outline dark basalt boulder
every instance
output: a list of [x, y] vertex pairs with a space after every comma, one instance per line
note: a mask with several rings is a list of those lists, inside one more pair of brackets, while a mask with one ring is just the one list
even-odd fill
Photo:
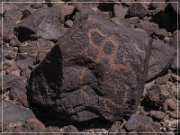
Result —
[[66, 30], [63, 26], [61, 20], [63, 20], [62, 12], [58, 8], [54, 7], [50, 7], [52, 8], [43, 8], [39, 9], [35, 12], [26, 18], [24, 19], [19, 23], [17, 25], [15, 28], [15, 32], [16, 32], [18, 37], [20, 41], [23, 41], [34, 38], [39, 37], [49, 40], [57, 40], [63, 35]]
[[133, 31], [127, 27], [119, 26], [99, 15], [95, 14], [90, 14], [80, 18], [80, 19], [65, 35], [61, 37], [56, 46], [54, 46], [37, 68], [32, 72], [28, 84], [27, 90], [28, 99], [31, 105], [41, 110], [45, 114], [47, 110], [49, 115], [57, 119], [64, 119], [77, 122], [82, 122], [97, 118], [104, 119], [113, 122], [121, 119], [124, 117], [129, 117], [136, 109], [143, 93], [144, 82], [145, 80], [152, 41], [144, 32]]
[[165, 43], [160, 40], [154, 40], [152, 45], [151, 54], [149, 62], [149, 66], [147, 75], [146, 80], [147, 81], [153, 80], [153, 79], [162, 75], [167, 72], [167, 71], [170, 67], [174, 57], [175, 57], [176, 53], [176, 50], [172, 47]]

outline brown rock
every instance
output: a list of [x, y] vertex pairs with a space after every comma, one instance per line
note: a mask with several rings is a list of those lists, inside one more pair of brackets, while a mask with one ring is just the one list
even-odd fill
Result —
[[[75, 127], [72, 125], [68, 125], [70, 126], [66, 126], [60, 129], [62, 133], [63, 132], [78, 132], [80, 131]], [[69, 133], [69, 134], [70, 134], [71, 133]]]
[[116, 123], [115, 121], [111, 127], [110, 132], [110, 133], [113, 132], [121, 132], [122, 128], [121, 124], [122, 126], [122, 122], [118, 121], [116, 121]]
[[49, 52], [43, 62], [32, 72], [28, 86], [28, 98], [30, 103], [38, 105], [42, 110], [41, 106], [49, 109], [49, 107], [56, 112], [51, 115], [57, 118], [80, 122], [98, 118], [105, 119], [109, 121], [116, 121], [122, 119], [122, 117], [129, 117], [136, 109], [143, 92], [144, 80], [147, 70], [148, 57], [150, 52], [150, 45], [151, 43], [147, 35], [143, 33], [134, 31], [126, 27], [120, 27], [109, 21], [102, 16], [93, 14], [89, 14], [89, 15], [81, 17], [80, 21], [58, 41], [57, 45]]
[[173, 99], [169, 99], [171, 98], [167, 99], [166, 100], [164, 104], [164, 106], [165, 106], [169, 107], [167, 108], [171, 110], [176, 110], [177, 108], [177, 102]]
[[137, 17], [141, 18], [145, 17], [148, 13], [148, 11], [145, 6], [141, 3], [133, 3], [129, 8], [125, 17], [130, 18], [128, 17], [133, 17], [137, 16]]
[[168, 113], [170, 116], [171, 117], [175, 119], [179, 119], [180, 117], [180, 112], [178, 111], [177, 110], [177, 109], [173, 111]]
[[35, 118], [32, 118], [28, 119], [24, 122], [17, 122], [9, 125], [9, 127], [5, 130], [9, 132], [15, 132], [13, 133], [18, 132], [32, 132], [30, 133], [35, 132], [44, 132], [45, 130], [45, 125], [40, 122], [40, 121]]
[[136, 131], [140, 133], [137, 134], [142, 135], [154, 135], [154, 133], [163, 134], [163, 132], [161, 132], [160, 127], [161, 126], [157, 123], [153, 122], [149, 123], [146, 123], [140, 126]]
[[158, 108], [162, 106], [166, 98], [165, 97], [161, 97], [161, 87], [159, 85], [155, 85], [148, 90], [146, 95], [145, 96], [145, 100], [147, 105], [157, 108], [155, 107], [159, 107]]
[[158, 121], [163, 119], [165, 117], [165, 113], [160, 111], [150, 111], [149, 114], [154, 120], [158, 120]]

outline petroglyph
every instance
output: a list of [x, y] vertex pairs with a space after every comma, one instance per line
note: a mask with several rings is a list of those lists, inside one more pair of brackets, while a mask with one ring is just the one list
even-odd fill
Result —
[[[98, 50], [96, 56], [95, 60], [93, 60], [97, 63], [103, 63], [101, 62], [105, 59], [107, 60], [106, 63], [108, 63], [109, 68], [113, 69], [114, 70], [122, 70], [120, 69], [128, 70], [130, 69], [130, 65], [129, 64], [125, 64], [115, 63], [115, 59], [116, 59], [119, 47], [121, 47], [121, 43], [120, 42], [116, 37], [117, 36], [112, 35], [107, 37], [103, 32], [98, 29], [97, 28], [95, 29], [90, 29], [88, 32], [89, 46], [85, 49], [85, 53], [84, 53], [86, 56], [87, 52], [88, 52], [92, 50]], [[127, 55], [122, 59], [125, 61]], [[125, 52], [126, 54], [128, 53], [126, 52]]]

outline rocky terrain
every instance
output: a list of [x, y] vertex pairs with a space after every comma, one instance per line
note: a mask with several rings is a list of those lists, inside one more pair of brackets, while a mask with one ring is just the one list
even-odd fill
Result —
[[180, 131], [179, 122], [180, 117], [179, 110], [179, 87], [180, 77], [177, 73], [180, 71], [179, 60], [179, 41], [178, 43], [179, 35], [179, 6], [175, 0], [98, 0], [94, 1], [86, 0], [16, 0], [25, 3], [10, 3], [14, 0], [2, 0], [3, 4], [1, 7], [1, 47], [3, 51], [1, 51], [1, 87], [0, 91], [1, 105], [0, 114], [4, 118], [0, 117], [1, 132], [8, 132], [11, 134], [23, 132], [23, 134], [41, 134], [37, 132], [52, 134], [91, 134], [95, 135], [108, 134], [136, 134], [140, 135], [153, 134], [176, 135]]

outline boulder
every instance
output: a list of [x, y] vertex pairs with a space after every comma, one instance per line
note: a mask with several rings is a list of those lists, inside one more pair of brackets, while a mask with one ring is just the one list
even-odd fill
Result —
[[148, 9], [141, 3], [133, 3], [129, 8], [125, 16], [125, 17], [130, 18], [128, 17], [133, 17], [138, 16], [136, 17], [142, 18], [146, 16], [147, 14], [148, 16]]
[[[31, 118], [35, 118], [35, 116], [32, 111], [23, 107], [19, 106], [15, 104], [10, 101], [3, 100], [3, 107], [0, 111], [0, 113], [1, 117], [3, 112], [3, 124], [1, 119], [0, 124], [1, 125], [3, 125], [3, 128], [5, 129], [10, 125], [8, 124], [19, 122], [24, 122], [29, 119]], [[2, 101], [0, 102], [1, 104], [2, 106]]]
[[148, 117], [141, 114], [133, 114], [130, 118], [125, 124], [124, 127], [129, 131], [135, 130], [136, 129], [145, 124], [152, 122], [152, 119]]
[[19, 23], [17, 25], [15, 29], [15, 30], [20, 41], [25, 41], [32, 38], [37, 37], [41, 37], [45, 39], [52, 40], [58, 40], [60, 36], [61, 36], [64, 34], [65, 30], [60, 21], [60, 20], [62, 17], [61, 13], [62, 14], [58, 8], [52, 7], [50, 8], [41, 8], [23, 20]]
[[152, 40], [144, 33], [132, 30], [127, 27], [119, 26], [100, 15], [96, 14], [90, 14], [83, 17], [63, 36], [47, 55], [45, 59], [40, 64], [31, 74], [28, 84], [28, 99], [31, 105], [43, 110], [43, 114], [47, 109], [51, 115], [58, 119], [65, 119], [71, 121], [82, 122], [97, 118], [105, 119], [112, 122], [115, 121], [120, 120], [124, 117], [129, 117], [136, 109], [143, 93], [144, 82], [146, 75], [148, 62]]
[[153, 43], [151, 53], [149, 64], [148, 73], [146, 79], [146, 81], [152, 80], [153, 79], [161, 75], [162, 75], [167, 72], [167, 71], [170, 67], [173, 59], [176, 54], [176, 50], [172, 47], [171, 47], [167, 44], [163, 42], [160, 40], [154, 40]]

